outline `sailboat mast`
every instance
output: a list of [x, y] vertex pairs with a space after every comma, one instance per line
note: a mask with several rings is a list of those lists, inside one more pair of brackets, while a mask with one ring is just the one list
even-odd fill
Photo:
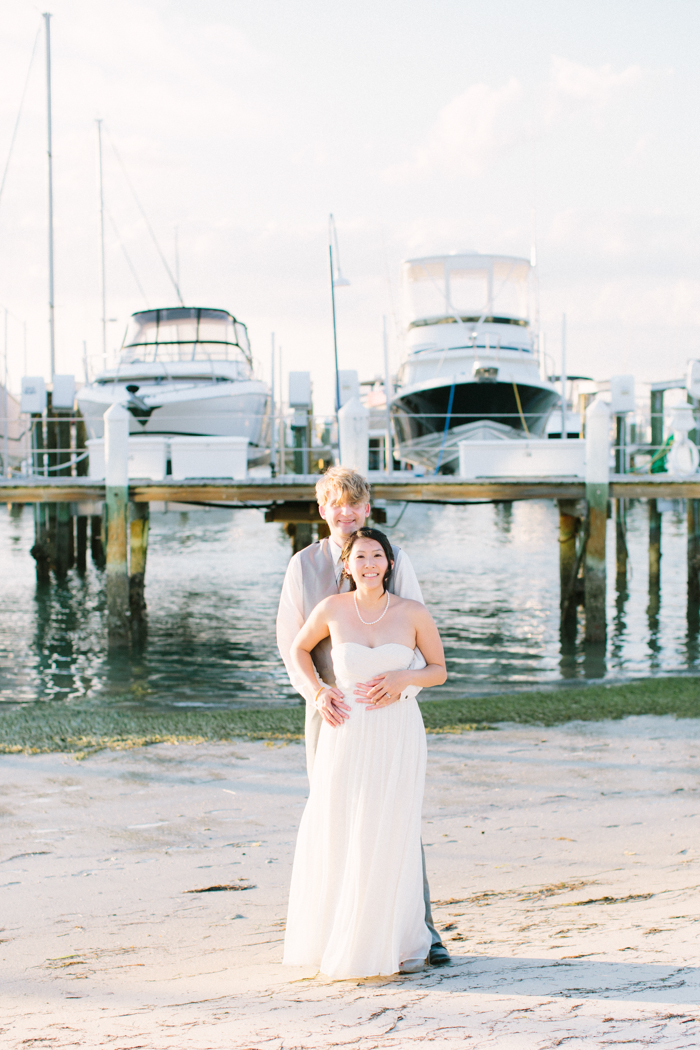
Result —
[[99, 185], [100, 227], [100, 255], [101, 277], [101, 310], [103, 366], [106, 370], [107, 365], [106, 308], [106, 277], [105, 254], [104, 223], [103, 165], [102, 152], [102, 119], [96, 119], [98, 139], [98, 163]]
[[54, 242], [53, 217], [52, 143], [51, 73], [50, 28], [51, 13], [43, 13], [45, 23], [46, 59], [47, 109], [47, 142], [48, 164], [48, 219], [49, 307], [50, 353], [50, 369], [52, 382], [55, 371], [55, 334], [54, 311]]

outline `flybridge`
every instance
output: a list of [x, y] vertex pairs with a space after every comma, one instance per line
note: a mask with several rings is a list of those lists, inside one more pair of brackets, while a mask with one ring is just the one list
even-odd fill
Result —
[[242, 356], [252, 368], [252, 359], [246, 326], [227, 311], [218, 309], [186, 307], [140, 311], [133, 314], [122, 348], [122, 363], [165, 361], [187, 361], [199, 359], [233, 360]]
[[441, 324], [474, 323], [499, 324], [514, 325], [526, 327], [530, 324], [527, 319], [496, 316], [475, 316], [444, 316], [432, 317], [415, 320], [409, 323], [409, 328], [415, 328], [425, 326]]
[[408, 259], [403, 265], [403, 285], [406, 295], [407, 323], [409, 328], [427, 324], [444, 323], [487, 323], [527, 325], [530, 314], [530, 287], [532, 268], [528, 260], [523, 258], [470, 252]]

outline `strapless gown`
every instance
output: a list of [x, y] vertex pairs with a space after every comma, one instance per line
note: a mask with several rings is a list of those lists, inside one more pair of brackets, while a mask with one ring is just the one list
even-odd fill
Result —
[[420, 834], [426, 763], [426, 737], [420, 710], [414, 697], [373, 711], [356, 702], [354, 686], [389, 670], [408, 669], [414, 650], [394, 642], [372, 648], [356, 643], [341, 643], [332, 649], [336, 681], [352, 711], [343, 726], [332, 728], [324, 722], [319, 739], [308, 799], [300, 825], [293, 866], [285, 940], [284, 964], [312, 965], [328, 976], [337, 979], [395, 974], [403, 961], [426, 958], [432, 940], [425, 922]]

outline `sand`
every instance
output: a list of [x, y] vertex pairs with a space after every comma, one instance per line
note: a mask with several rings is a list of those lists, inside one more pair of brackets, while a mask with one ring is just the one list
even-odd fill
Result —
[[[2, 832], [0, 851], [2, 993], [0, 1044], [3, 1048], [74, 1047], [162, 1050], [409, 1047], [424, 1042], [436, 1047], [564, 1048], [630, 1046], [697, 1047], [700, 1043], [700, 950], [697, 933], [700, 721], [649, 716], [552, 728], [513, 726], [452, 736], [430, 736], [424, 838], [437, 923], [454, 958], [451, 967], [393, 978], [331, 982], [307, 970], [280, 967], [287, 890], [295, 833], [306, 795], [303, 748], [257, 742], [161, 745], [124, 752], [101, 752], [81, 760], [66, 754], [0, 757]], [[223, 884], [241, 888], [200, 893], [187, 892]]]

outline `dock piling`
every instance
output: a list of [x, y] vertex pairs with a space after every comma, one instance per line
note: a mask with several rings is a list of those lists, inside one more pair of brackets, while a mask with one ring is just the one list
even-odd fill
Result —
[[575, 625], [576, 618], [578, 575], [579, 564], [576, 547], [581, 524], [579, 505], [578, 501], [561, 499], [557, 501], [559, 510], [559, 524], [560, 602], [562, 627]]
[[[83, 514], [76, 514], [76, 566], [79, 574], [83, 575], [87, 570], [88, 517]], [[76, 413], [75, 434], [75, 447], [77, 455], [76, 474], [80, 477], [88, 477], [88, 460], [85, 454], [87, 435], [86, 427], [79, 409]]]
[[116, 647], [127, 645], [129, 640], [129, 590], [127, 537], [128, 485], [128, 451], [129, 413], [121, 404], [113, 404], [105, 414], [105, 507], [107, 533], [106, 554], [106, 587], [108, 614], [108, 633], [110, 646]]
[[146, 609], [145, 594], [145, 576], [148, 540], [149, 526], [149, 503], [131, 503], [130, 540], [129, 582], [129, 600], [132, 626], [142, 618]]
[[698, 605], [700, 601], [700, 501], [693, 499], [687, 499], [687, 596], [689, 605]]
[[585, 642], [605, 642], [607, 633], [606, 616], [606, 537], [609, 482], [610, 431], [610, 416], [608, 404], [598, 397], [588, 408], [586, 414], [586, 498], [588, 506], [588, 525], [585, 554]]
[[[34, 543], [31, 549], [31, 555], [35, 558], [37, 582], [43, 584], [50, 582], [50, 556], [48, 544], [48, 520], [49, 504], [37, 503], [34, 506], [34, 522], [35, 528]], [[33, 472], [37, 475], [45, 475], [44, 452], [44, 422], [42, 413], [31, 413], [31, 439]]]
[[658, 508], [658, 500], [653, 498], [648, 500], [649, 516], [649, 589], [650, 601], [652, 596], [658, 594], [660, 583], [661, 538], [662, 524], [662, 516]]
[[626, 517], [626, 501], [618, 498], [615, 503], [616, 549], [616, 585], [619, 590], [625, 590], [627, 582], [627, 569], [628, 557]]

